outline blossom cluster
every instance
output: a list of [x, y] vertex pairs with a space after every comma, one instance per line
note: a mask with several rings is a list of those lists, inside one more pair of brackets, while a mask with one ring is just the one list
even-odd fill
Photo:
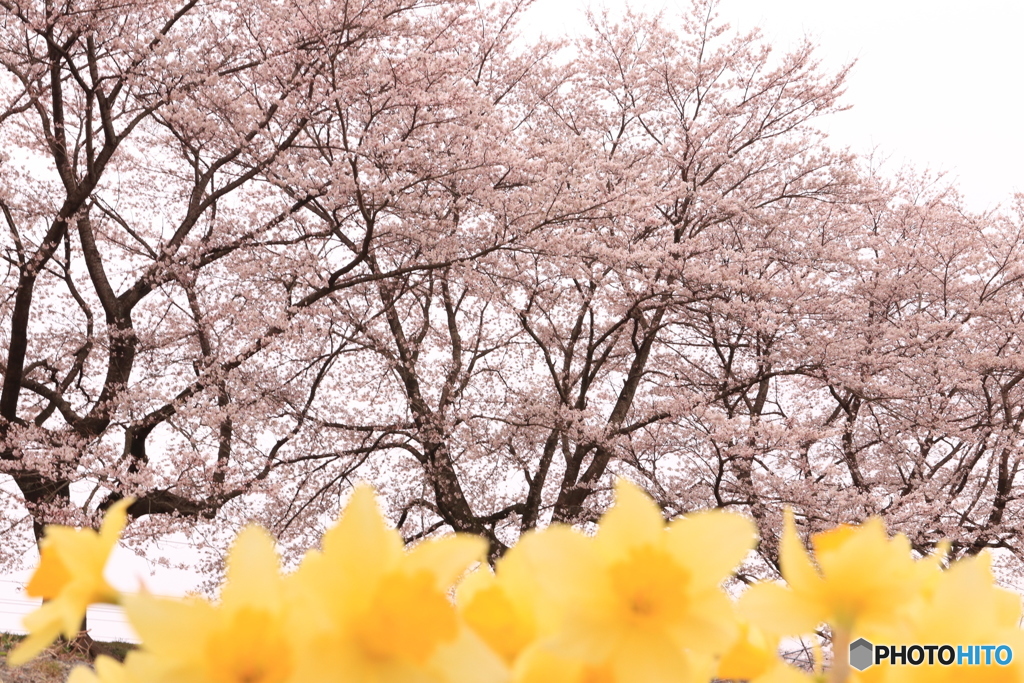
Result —
[[[226, 578], [216, 603], [200, 597], [177, 599], [117, 592], [103, 577], [104, 565], [126, 522], [127, 500], [110, 508], [99, 532], [48, 526], [41, 547], [41, 561], [26, 590], [46, 602], [24, 622], [31, 635], [9, 656], [11, 665], [30, 660], [60, 635], [74, 637], [89, 603], [110, 602], [122, 605], [142, 644], [122, 663], [100, 656], [92, 669], [82, 666], [70, 673], [70, 683], [312, 683], [340, 681], [362, 683], [684, 683], [734, 679], [756, 683], [938, 681], [1024, 681], [1021, 661], [907, 667], [885, 661], [859, 671], [848, 664], [853, 638], [889, 644], [991, 646], [1024, 653], [1019, 596], [996, 587], [985, 553], [945, 565], [946, 548], [916, 559], [905, 536], [889, 537], [879, 519], [814, 535], [810, 553], [800, 540], [792, 514], [787, 511], [779, 556], [784, 581], [753, 584], [736, 600], [722, 587], [757, 541], [753, 524], [741, 515], [718, 510], [694, 513], [666, 523], [658, 506], [637, 487], [623, 480], [617, 486], [616, 501], [591, 535], [559, 524], [526, 535], [490, 568], [483, 539], [461, 534], [429, 539], [408, 548], [381, 515], [371, 488], [358, 486], [338, 521], [292, 573], [282, 572], [271, 535], [257, 526], [244, 528], [228, 555]], [[778, 653], [783, 639], [827, 633], [833, 642], [830, 667], [818, 649], [814, 672], [787, 665]]]

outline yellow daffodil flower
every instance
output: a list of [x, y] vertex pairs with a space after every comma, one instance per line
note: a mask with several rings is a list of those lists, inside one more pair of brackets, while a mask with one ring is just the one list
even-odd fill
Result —
[[[383, 519], [369, 487], [358, 487], [337, 525], [325, 534], [321, 550], [308, 552], [296, 573], [282, 577], [272, 537], [255, 526], [242, 531], [231, 548], [220, 602], [119, 595], [103, 578], [104, 566], [126, 522], [127, 499], [110, 508], [99, 532], [49, 526], [41, 548], [41, 561], [26, 590], [48, 601], [25, 620], [32, 633], [11, 656], [12, 664], [25, 661], [63, 631], [73, 636], [89, 603], [119, 601], [144, 643], [121, 664], [107, 657], [72, 672], [69, 683], [495, 683], [605, 683], [704, 683], [710, 679], [770, 683], [906, 683], [1024, 683], [1024, 637], [1020, 596], [996, 587], [987, 554], [959, 561], [944, 571], [945, 544], [929, 557], [914, 561], [905, 536], [888, 537], [879, 519], [814, 535], [812, 556], [798, 538], [792, 513], [787, 510], [780, 552], [781, 571], [789, 586], [768, 583], [749, 588], [736, 610], [720, 585], [754, 542], [753, 526], [741, 516], [715, 511], [695, 514], [666, 524], [654, 503], [636, 485], [618, 483], [616, 501], [591, 537], [559, 524], [525, 536], [497, 565], [494, 572], [481, 563], [487, 545], [481, 538], [459, 535], [425, 541], [409, 550]], [[956, 665], [900, 665], [882, 662], [860, 673], [849, 666], [844, 653], [855, 636], [892, 647], [952, 645], [958, 657]], [[831, 669], [810, 675], [785, 664], [778, 655], [780, 636], [807, 633], [824, 622], [831, 626], [834, 654]], [[979, 659], [1001, 644], [1011, 647], [1012, 661], [992, 664], [960, 661], [962, 648]]]
[[616, 683], [613, 665], [608, 661], [596, 665], [564, 656], [543, 647], [527, 649], [517, 667], [516, 683], [610, 683]]
[[739, 634], [718, 662], [714, 680], [729, 681], [748, 681], [752, 683], [812, 683], [813, 679], [810, 675], [787, 665], [778, 654], [780, 640], [778, 636], [766, 632], [747, 621], [739, 620]]
[[41, 607], [25, 617], [23, 623], [29, 634], [9, 656], [9, 665], [16, 666], [25, 663], [40, 653], [62, 634], [69, 639], [77, 636], [89, 605], [102, 602], [117, 603], [120, 594], [108, 584], [103, 575], [106, 563], [127, 522], [127, 509], [134, 500], [126, 497], [114, 504], [107, 512], [98, 533], [92, 529], [76, 529], [55, 525], [47, 527], [40, 543], [40, 563], [26, 587], [27, 596], [43, 598], [44, 602]]
[[295, 680], [296, 657], [294, 641], [287, 628], [288, 603], [273, 540], [262, 528], [248, 526], [237, 537], [229, 553], [226, 579], [218, 605], [203, 599], [174, 600], [145, 595], [124, 597], [125, 612], [143, 643], [140, 650], [129, 655], [128, 664], [139, 679], [151, 683], [284, 683]]
[[461, 575], [485, 557], [486, 543], [480, 538], [461, 534], [423, 541], [407, 552], [398, 533], [388, 526], [379, 511], [371, 488], [358, 486], [336, 526], [323, 535], [322, 551], [310, 551], [289, 581], [295, 607], [289, 627], [302, 645], [295, 662], [297, 679], [307, 683], [346, 681], [357, 683], [498, 683], [507, 679], [507, 667], [461, 619], [448, 594]]
[[[861, 683], [957, 683], [964, 681], [975, 683], [1019, 683], [1024, 680], [1024, 635], [1019, 627], [1022, 612], [1020, 595], [996, 587], [988, 553], [956, 561], [933, 582], [928, 595], [904, 621], [855, 635], [866, 637], [870, 642], [893, 646], [930, 645], [950, 645], [958, 657], [961, 646], [966, 656], [963, 660], [957, 659], [949, 666], [939, 664], [911, 666], [885, 661], [855, 675], [852, 680]], [[1008, 645], [1012, 650], [1013, 660], [1003, 666], [995, 662], [993, 651], [988, 651], [989, 663], [985, 664], [986, 652], [970, 648], [975, 645]]]
[[785, 635], [807, 634], [824, 622], [831, 626], [834, 657], [829, 680], [846, 680], [849, 674], [848, 647], [855, 633], [862, 634], [900, 622], [921, 602], [938, 567], [935, 557], [914, 561], [908, 538], [900, 534], [890, 539], [880, 518], [873, 518], [859, 526], [844, 525], [812, 537], [815, 565], [798, 536], [792, 512], [787, 509], [784, 518], [784, 529], [780, 549], [780, 567], [788, 588], [770, 582], [749, 588], [740, 600], [739, 610], [758, 625]]
[[636, 486], [623, 480], [617, 485], [616, 504], [604, 515], [594, 538], [557, 525], [524, 538], [507, 554], [510, 562], [522, 563], [537, 585], [531, 605], [540, 638], [521, 659], [515, 675], [518, 682], [542, 680], [536, 669], [561, 660], [579, 663], [582, 681], [672, 683], [709, 680], [714, 668], [714, 659], [726, 651], [738, 632], [731, 602], [720, 585], [750, 550], [756, 537], [751, 523], [741, 516], [718, 511], [693, 514], [666, 525], [658, 507]]
[[875, 517], [861, 526], [845, 526], [814, 536], [813, 543], [817, 568], [798, 537], [792, 512], [787, 509], [780, 549], [780, 566], [788, 587], [772, 583], [758, 584], [747, 590], [740, 600], [740, 610], [759, 626], [786, 635], [798, 635], [812, 632], [819, 624], [827, 622], [835, 630], [867, 629], [890, 622], [909, 607], [917, 597], [918, 582], [922, 575], [921, 567], [913, 560], [909, 541], [902, 534], [890, 539], [881, 520]]
[[508, 665], [513, 665], [521, 652], [536, 638], [536, 627], [533, 616], [528, 608], [528, 599], [522, 599], [522, 591], [517, 591], [509, 563], [504, 560], [499, 560], [494, 574], [484, 565], [467, 576], [459, 585], [456, 592], [456, 601], [461, 615], [466, 622]]
[[758, 628], [747, 622], [740, 622], [738, 636], [719, 660], [715, 677], [719, 679], [733, 680], [748, 680], [753, 679], [767, 672], [775, 664], [778, 645], [777, 639], [769, 638]]
[[133, 676], [126, 667], [116, 660], [101, 654], [94, 663], [94, 670], [82, 665], [76, 666], [69, 675], [66, 683], [141, 683], [139, 679]]

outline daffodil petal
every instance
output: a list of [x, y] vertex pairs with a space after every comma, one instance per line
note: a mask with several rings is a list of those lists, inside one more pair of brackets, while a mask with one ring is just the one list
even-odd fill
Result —
[[660, 509], [646, 493], [636, 485], [625, 479], [619, 479], [616, 485], [616, 495], [615, 504], [602, 516], [595, 539], [596, 548], [610, 562], [627, 554], [631, 548], [646, 545], [660, 546], [663, 541], [665, 521]]
[[722, 511], [708, 511], [688, 515], [669, 524], [667, 535], [667, 546], [677, 562], [688, 570], [694, 584], [704, 586], [718, 585], [734, 571], [755, 543], [756, 533], [754, 525], [743, 516]]
[[607, 590], [595, 571], [581, 571], [581, 568], [597, 566], [601, 561], [596, 555], [590, 539], [567, 527], [552, 526], [540, 531], [525, 535], [508, 553], [502, 561], [508, 565], [509, 573], [517, 577], [521, 585], [528, 575], [533, 583], [536, 605], [540, 614], [545, 614], [554, 606], [564, 606], [574, 604], [585, 604]]
[[49, 525], [46, 529], [44, 541], [53, 548], [63, 564], [71, 574], [71, 580], [85, 575], [102, 576], [110, 551], [106, 544], [100, 540], [95, 531], [88, 529], [79, 529]]
[[100, 679], [104, 683], [120, 683], [129, 681], [131, 678], [128, 674], [126, 666], [120, 662], [113, 658], [105, 655], [99, 655], [94, 662], [94, 667]]
[[761, 583], [748, 588], [740, 598], [737, 605], [737, 612], [768, 634], [781, 636], [811, 633], [825, 618], [819, 606], [800, 599], [793, 591], [781, 585], [772, 583]]
[[76, 666], [69, 675], [66, 683], [131, 683], [134, 679], [128, 672], [124, 665], [109, 656], [101, 655], [96, 658], [93, 669], [83, 665]]
[[480, 562], [484, 559], [487, 549], [487, 542], [480, 537], [466, 534], [456, 534], [449, 536], [424, 540], [410, 550], [402, 561], [403, 568], [407, 571], [427, 570], [437, 577], [437, 587], [445, 592], [474, 564]]
[[799, 591], [812, 591], [820, 584], [821, 579], [808, 554], [806, 549], [797, 532], [794, 517], [791, 509], [787, 508], [784, 513], [784, 528], [780, 546], [780, 564], [783, 577], [793, 588]]
[[393, 565], [402, 554], [402, 540], [398, 533], [388, 526], [378, 507], [373, 490], [369, 486], [359, 485], [355, 490], [336, 524], [324, 534], [322, 541], [323, 557], [339, 580], [366, 587], [377, 576], [382, 569]]
[[643, 681], [647, 683], [696, 683], [696, 679], [692, 677], [688, 660], [684, 653], [666, 639], [659, 638], [643, 633], [635, 633], [612, 655], [611, 662], [617, 681]]
[[30, 632], [8, 656], [7, 660], [8, 666], [20, 666], [31, 660], [42, 652], [59, 637], [61, 630], [61, 622], [57, 619], [52, 619], [39, 624], [34, 628]]
[[461, 606], [472, 600], [478, 593], [492, 589], [496, 585], [497, 579], [494, 573], [487, 564], [482, 564], [465, 575], [457, 585], [455, 595], [457, 604]]
[[[384, 664], [377, 664], [365, 678], [355, 678], [351, 680], [365, 680], [377, 683], [438, 683], [438, 678], [431, 673], [402, 662], [393, 662]], [[326, 680], [339, 680], [335, 678]]]
[[221, 593], [221, 599], [225, 605], [242, 604], [261, 607], [273, 611], [280, 610], [282, 581], [274, 540], [266, 531], [259, 527], [250, 526], [243, 529], [237, 536], [228, 556], [226, 582]]
[[515, 663], [512, 678], [515, 683], [581, 683], [583, 671], [584, 666], [582, 662], [563, 656], [540, 644], [536, 644], [525, 650]]
[[127, 497], [115, 502], [106, 512], [100, 527], [99, 535], [108, 549], [112, 549], [116, 544], [127, 523], [127, 511], [130, 506], [136, 500], [132, 497]]
[[722, 679], [750, 680], [765, 673], [776, 664], [776, 639], [768, 639], [760, 629], [748, 622], [740, 624], [739, 634], [722, 656], [718, 663], [715, 678]]
[[93, 670], [84, 665], [77, 665], [72, 669], [65, 683], [99, 683], [102, 681]]
[[77, 591], [71, 591], [65, 590], [61, 597], [44, 603], [37, 610], [24, 616], [22, 622], [30, 633], [40, 630], [50, 631], [53, 624], [67, 638], [72, 639], [79, 633], [87, 606], [87, 600]]
[[26, 595], [47, 600], [57, 597], [62, 589], [72, 580], [73, 576], [63, 561], [55, 546], [45, 538], [40, 546], [40, 562], [25, 588]]
[[507, 572], [503, 571], [501, 581], [484, 565], [468, 575], [459, 585], [456, 592], [456, 602], [464, 620], [507, 664], [512, 664], [521, 653], [536, 637], [535, 619], [531, 613], [529, 595], [524, 599], [516, 599], [510, 589]]
[[167, 657], [172, 660], [177, 659], [181, 651], [197, 650], [201, 651], [216, 623], [215, 608], [203, 599], [175, 600], [145, 595], [126, 595], [122, 605], [130, 623], [146, 647], [147, 651], [159, 657]]
[[1016, 628], [1020, 623], [1022, 617], [1021, 600], [1021, 596], [1015, 592], [999, 589], [994, 589], [996, 592], [995, 600], [996, 604], [994, 625], [1003, 626], [1010, 628]]
[[432, 659], [432, 667], [441, 673], [447, 683], [502, 683], [508, 679], [508, 671], [501, 659], [469, 628], [461, 627], [457, 637], [453, 642], [440, 644]]
[[884, 567], [907, 571], [912, 571], [912, 550], [909, 540], [902, 534], [890, 538], [881, 519], [874, 517], [857, 527], [851, 527], [842, 542], [831, 542], [826, 538], [823, 543], [822, 538], [834, 535], [835, 531], [816, 535], [813, 543], [817, 549], [816, 560], [822, 574], [826, 579], [834, 579], [843, 584], [843, 575], [852, 578], [861, 571], [859, 564], [874, 563], [875, 569], [879, 570]]
[[847, 524], [842, 524], [830, 530], [819, 533], [814, 535], [811, 540], [812, 546], [816, 557], [819, 558], [824, 554], [837, 551], [848, 543], [855, 539], [862, 532], [866, 529], [866, 526], [859, 527]]
[[719, 653], [724, 652], [732, 641], [737, 637], [738, 627], [734, 606], [729, 598], [721, 590], [708, 590], [695, 596], [685, 619], [681, 620], [669, 627], [669, 631], [681, 649]]

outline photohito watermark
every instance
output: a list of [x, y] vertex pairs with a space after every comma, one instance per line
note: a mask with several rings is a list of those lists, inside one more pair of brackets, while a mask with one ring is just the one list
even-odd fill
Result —
[[1013, 661], [1013, 649], [1006, 645], [918, 645], [875, 645], [863, 638], [859, 638], [850, 644], [850, 665], [860, 672], [876, 664], [905, 665], [915, 666], [926, 665], [966, 665], [970, 666], [993, 665], [1005, 666]]

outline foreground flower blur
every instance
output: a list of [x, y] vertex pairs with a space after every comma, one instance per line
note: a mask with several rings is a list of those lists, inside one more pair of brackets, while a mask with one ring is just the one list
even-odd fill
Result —
[[860, 526], [843, 526], [815, 536], [812, 541], [817, 567], [797, 534], [792, 512], [787, 509], [780, 549], [780, 566], [787, 586], [765, 583], [754, 586], [745, 593], [741, 601], [742, 609], [756, 624], [784, 635], [806, 635], [823, 623], [845, 630], [870, 628], [891, 622], [917, 598], [915, 587], [922, 573], [913, 558], [909, 541], [902, 534], [889, 539], [880, 519], [874, 518]]
[[466, 622], [509, 666], [513, 665], [520, 654], [536, 637], [536, 620], [529, 606], [531, 593], [529, 581], [525, 584], [516, 575], [514, 566], [515, 554], [497, 562], [496, 574], [486, 567], [481, 567], [469, 574], [458, 586], [456, 597], [460, 612]]
[[507, 670], [498, 656], [462, 621], [448, 594], [461, 576], [485, 557], [486, 544], [481, 538], [459, 534], [424, 541], [407, 551], [399, 534], [385, 523], [370, 487], [358, 486], [336, 526], [323, 535], [322, 551], [311, 550], [288, 581], [292, 611], [288, 627], [300, 646], [295, 658], [296, 680], [311, 683], [331, 681], [373, 681], [379, 683], [497, 683], [507, 679]]
[[132, 677], [128, 672], [125, 666], [111, 657], [102, 655], [97, 657], [94, 666], [94, 670], [82, 665], [76, 666], [69, 675], [66, 683], [138, 683], [138, 679]]
[[936, 572], [916, 609], [905, 619], [857, 635], [898, 646], [930, 643], [960, 645], [1006, 645], [1012, 648], [1013, 660], [1006, 665], [980, 661], [972, 665], [957, 661], [949, 666], [894, 666], [884, 662], [856, 675], [856, 683], [955, 683], [961, 681], [976, 683], [1019, 683], [1024, 680], [1024, 635], [1019, 627], [1022, 615], [1021, 599], [1018, 594], [998, 588], [995, 584], [988, 553], [955, 561], [946, 571]]
[[[692, 514], [666, 524], [656, 504], [635, 485], [620, 480], [614, 506], [602, 517], [593, 536], [559, 524], [525, 535], [492, 569], [483, 562], [487, 545], [481, 538], [459, 534], [427, 540], [408, 548], [385, 520], [369, 487], [358, 486], [340, 518], [292, 574], [282, 574], [272, 537], [260, 527], [244, 528], [231, 547], [220, 601], [119, 595], [102, 579], [103, 566], [125, 522], [126, 500], [110, 510], [99, 532], [48, 527], [39, 564], [28, 589], [49, 601], [26, 621], [34, 630], [15, 654], [39, 650], [70, 625], [74, 636], [87, 604], [103, 600], [121, 603], [143, 643], [122, 663], [100, 656], [93, 669], [77, 667], [69, 683], [706, 683], [715, 679], [757, 683], [911, 683], [1024, 683], [1024, 655], [1000, 665], [903, 666], [882, 662], [860, 673], [845, 658], [852, 638], [890, 644], [1007, 645], [1015, 654], [1024, 653], [1020, 597], [996, 586], [986, 554], [942, 566], [949, 546], [916, 561], [905, 536], [889, 537], [880, 519], [813, 535], [809, 553], [798, 536], [792, 513], [786, 512], [780, 555], [784, 585], [770, 582], [750, 586], [736, 604], [721, 588], [756, 539], [751, 522], [722, 510]], [[809, 634], [821, 627], [832, 631], [832, 664], [823, 672], [819, 648], [813, 674], [784, 663], [778, 652], [784, 636]]]
[[126, 663], [125, 677], [148, 683], [285, 683], [294, 679], [295, 661], [294, 639], [286, 627], [288, 603], [272, 537], [259, 527], [248, 527], [239, 534], [229, 553], [226, 580], [217, 605], [200, 598], [176, 600], [144, 595], [124, 597], [125, 612], [142, 641], [141, 649], [131, 653]]
[[108, 559], [127, 521], [127, 509], [134, 499], [126, 498], [117, 502], [107, 511], [98, 533], [92, 529], [77, 529], [51, 525], [46, 528], [44, 537], [40, 543], [40, 563], [26, 587], [27, 596], [43, 598], [44, 602], [41, 607], [25, 617], [23, 622], [30, 635], [9, 655], [9, 665], [16, 666], [25, 663], [40, 653], [61, 635], [69, 639], [77, 636], [89, 605], [102, 602], [117, 603], [119, 594], [104, 579], [104, 570]]
[[593, 538], [558, 525], [524, 538], [508, 553], [508, 563], [524, 565], [516, 573], [532, 576], [536, 588], [531, 603], [539, 638], [519, 659], [516, 670], [517, 681], [566, 680], [566, 675], [581, 681], [676, 683], [709, 680], [716, 660], [739, 634], [731, 602], [720, 586], [755, 543], [753, 524], [741, 516], [718, 511], [699, 513], [666, 524], [655, 502], [634, 485], [622, 480], [616, 488], [616, 503], [603, 517]]

